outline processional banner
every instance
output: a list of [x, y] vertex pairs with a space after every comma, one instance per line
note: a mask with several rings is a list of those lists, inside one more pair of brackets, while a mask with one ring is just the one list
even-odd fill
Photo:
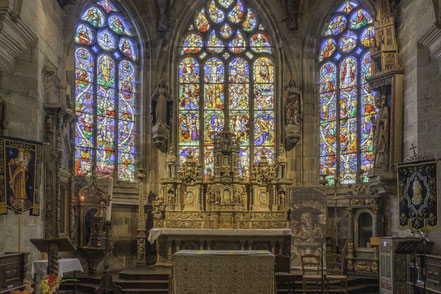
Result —
[[30, 209], [30, 215], [39, 216], [39, 188], [41, 180], [41, 161], [42, 143], [15, 138], [0, 136], [0, 214], [6, 214], [8, 208], [17, 213], [22, 213]]
[[437, 175], [437, 160], [430, 160], [428, 161], [422, 161], [398, 164], [398, 185], [399, 207], [399, 225], [401, 229], [410, 229], [417, 230], [426, 229], [430, 230], [438, 227], [438, 198]]

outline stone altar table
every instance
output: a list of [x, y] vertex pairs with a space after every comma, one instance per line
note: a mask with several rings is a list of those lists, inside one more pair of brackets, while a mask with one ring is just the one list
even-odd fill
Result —
[[157, 256], [156, 266], [172, 266], [172, 255], [182, 249], [193, 250], [267, 250], [275, 254], [280, 254], [290, 256], [291, 236], [291, 229], [187, 229], [165, 228], [154, 228], [150, 230], [148, 240], [152, 244], [156, 240]]
[[203, 251], [183, 250], [173, 254], [173, 270], [172, 274], [173, 280], [172, 285], [174, 294], [187, 293], [201, 294], [204, 293], [217, 293], [221, 294], [240, 293], [260, 293], [270, 294], [275, 293], [274, 255], [267, 251]]

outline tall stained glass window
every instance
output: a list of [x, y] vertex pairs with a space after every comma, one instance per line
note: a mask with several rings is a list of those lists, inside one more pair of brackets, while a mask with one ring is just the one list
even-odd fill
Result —
[[274, 161], [275, 140], [274, 73], [275, 67], [272, 55], [273, 51], [267, 32], [255, 13], [244, 0], [212, 0], [196, 12], [194, 17], [186, 32], [179, 52], [178, 73], [179, 102], [178, 115], [178, 150], [181, 164], [185, 162], [190, 154], [198, 161], [203, 168], [205, 180], [213, 176], [213, 147], [215, 136], [225, 128], [229, 128], [240, 139], [240, 175], [249, 179], [251, 164], [259, 162], [264, 153], [270, 162]]
[[128, 20], [110, 0], [100, 0], [88, 7], [82, 14], [75, 28], [75, 108], [78, 120], [75, 126], [75, 175], [82, 176], [95, 175], [102, 178], [109, 178], [113, 177], [125, 181], [134, 181], [135, 127], [137, 64], [139, 54], [133, 28]]
[[374, 44], [374, 36], [373, 17], [356, 1], [346, 1], [334, 11], [324, 29], [320, 49], [319, 61], [320, 65], [320, 173], [328, 186], [336, 183], [349, 184], [367, 180], [367, 174], [373, 167], [374, 162], [373, 143], [373, 124], [376, 118], [377, 111], [374, 101], [375, 94], [369, 87], [367, 81], [371, 73], [371, 59], [369, 51], [369, 47]]

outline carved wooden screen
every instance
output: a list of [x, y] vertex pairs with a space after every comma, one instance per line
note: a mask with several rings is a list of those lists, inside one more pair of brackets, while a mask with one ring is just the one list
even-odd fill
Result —
[[118, 9], [116, 5], [107, 0], [101, 0], [89, 6], [82, 14], [75, 29], [75, 107], [78, 118], [75, 128], [75, 175], [82, 176], [96, 175], [103, 178], [115, 177], [120, 180], [129, 181], [134, 181], [135, 127], [136, 86], [137, 78], [137, 62], [139, 58], [139, 52], [137, 43], [134, 37], [133, 27], [128, 20]]
[[367, 174], [374, 166], [373, 140], [373, 124], [376, 118], [377, 111], [374, 99], [375, 94], [369, 87], [367, 81], [371, 73], [371, 60], [369, 47], [374, 45], [374, 37], [375, 31], [371, 15], [356, 1], [345, 1], [332, 15], [324, 30], [319, 57], [320, 65], [320, 174], [326, 181], [326, 185], [333, 185], [336, 181], [345, 184], [355, 183], [359, 181], [367, 181]]
[[225, 128], [229, 128], [240, 140], [240, 175], [249, 179], [251, 164], [259, 162], [262, 154], [266, 154], [270, 162], [274, 162], [275, 142], [274, 82], [275, 64], [272, 56], [273, 50], [267, 32], [255, 13], [244, 0], [213, 0], [197, 11], [183, 39], [178, 65], [179, 100], [178, 113], [178, 151], [181, 164], [185, 162], [190, 154], [201, 164], [206, 179], [213, 177], [213, 145], [215, 136]]

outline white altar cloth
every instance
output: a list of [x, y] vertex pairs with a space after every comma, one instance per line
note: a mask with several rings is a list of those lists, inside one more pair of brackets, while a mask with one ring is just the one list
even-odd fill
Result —
[[161, 235], [176, 236], [224, 236], [228, 237], [241, 236], [254, 237], [252, 236], [260, 237], [283, 236], [291, 236], [292, 234], [291, 229], [192, 229], [170, 228], [152, 228], [149, 233], [148, 239], [149, 243], [153, 244]]
[[[78, 258], [64, 258], [59, 260], [59, 262], [58, 275], [60, 279], [62, 278], [64, 273], [76, 271], [80, 271], [83, 272], [83, 268]], [[33, 277], [35, 273], [40, 275], [45, 276], [47, 272], [47, 268], [48, 260], [37, 260], [32, 262], [31, 273], [32, 278]]]

